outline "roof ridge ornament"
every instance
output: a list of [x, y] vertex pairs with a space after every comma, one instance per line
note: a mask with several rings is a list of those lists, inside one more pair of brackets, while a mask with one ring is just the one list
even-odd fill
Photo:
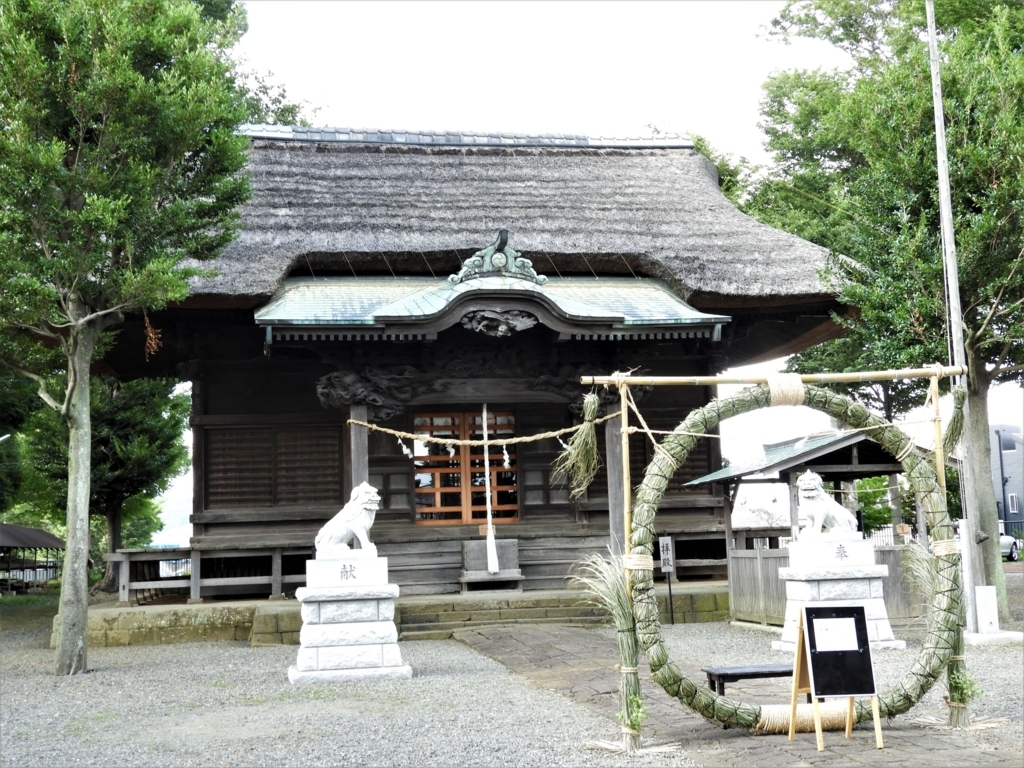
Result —
[[497, 240], [485, 249], [479, 251], [465, 261], [459, 272], [448, 277], [448, 282], [454, 285], [476, 278], [498, 275], [528, 280], [542, 285], [548, 281], [547, 277], [536, 272], [530, 260], [521, 257], [520, 253], [508, 246], [508, 230], [501, 229]]

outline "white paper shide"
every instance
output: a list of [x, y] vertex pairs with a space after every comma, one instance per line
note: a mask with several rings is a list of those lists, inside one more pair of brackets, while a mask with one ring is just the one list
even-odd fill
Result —
[[300, 634], [300, 647], [296, 664], [288, 670], [291, 683], [303, 683], [386, 677], [407, 678], [412, 676], [412, 668], [402, 663], [394, 620], [394, 599], [400, 593], [397, 585], [388, 583], [387, 558], [379, 557], [369, 535], [380, 500], [375, 488], [364, 482], [355, 488], [346, 506], [321, 529], [315, 540], [317, 559], [307, 561], [307, 586], [296, 591], [296, 597], [301, 601], [303, 625]]

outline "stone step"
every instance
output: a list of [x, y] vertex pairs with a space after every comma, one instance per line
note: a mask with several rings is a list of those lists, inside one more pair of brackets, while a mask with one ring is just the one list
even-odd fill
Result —
[[485, 621], [503, 619], [526, 621], [543, 618], [565, 618], [603, 616], [601, 610], [588, 606], [556, 606], [552, 607], [514, 607], [483, 611], [450, 611], [434, 613], [403, 613], [400, 620], [401, 625], [445, 623], [467, 621]]
[[[435, 629], [446, 629], [463, 628], [477, 626], [506, 625], [510, 624], [553, 623], [569, 624], [578, 623], [596, 623], [600, 624], [610, 622], [610, 618], [598, 616], [557, 616], [553, 617], [539, 617], [527, 619], [512, 619], [506, 618], [467, 620], [460, 621], [438, 622], [408, 623], [401, 626], [400, 634], [404, 636], [407, 632], [427, 631]], [[682, 616], [677, 618], [677, 623], [684, 623]]]
[[465, 629], [481, 628], [491, 626], [505, 626], [517, 624], [553, 624], [583, 626], [609, 626], [608, 619], [592, 617], [576, 617], [574, 618], [546, 618], [527, 621], [504, 620], [473, 622], [452, 622], [444, 624], [435, 624], [415, 625], [408, 628], [404, 628], [400, 635], [401, 641], [449, 639], [454, 631]]

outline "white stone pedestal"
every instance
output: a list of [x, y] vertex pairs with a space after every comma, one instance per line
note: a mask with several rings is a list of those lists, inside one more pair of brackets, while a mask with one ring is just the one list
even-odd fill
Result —
[[787, 601], [782, 640], [772, 642], [773, 650], [794, 652], [797, 639], [798, 617], [804, 606], [825, 607], [831, 605], [864, 606], [871, 649], [904, 649], [907, 643], [894, 637], [883, 598], [883, 580], [888, 574], [888, 565], [875, 565], [874, 545], [856, 532], [831, 532], [792, 542], [790, 546], [790, 568], [779, 568], [779, 578], [785, 580]]
[[289, 668], [288, 676], [291, 683], [303, 683], [375, 678], [411, 678], [412, 668], [402, 663], [394, 621], [394, 599], [399, 593], [398, 585], [387, 583], [387, 558], [354, 556], [344, 559], [307, 561], [307, 587], [296, 590], [296, 597], [300, 601], [303, 624], [300, 634], [300, 645], [296, 665]]

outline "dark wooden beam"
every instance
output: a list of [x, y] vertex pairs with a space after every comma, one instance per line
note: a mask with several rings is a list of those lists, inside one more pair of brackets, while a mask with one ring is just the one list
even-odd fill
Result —
[[[369, 481], [369, 471], [368, 430], [364, 427], [353, 425], [346, 423], [344, 429], [345, 436], [344, 441], [343, 462], [344, 472], [343, 503], [347, 503], [351, 496], [352, 490], [361, 483]], [[350, 405], [349, 410], [349, 418], [358, 421], [368, 422], [368, 409], [366, 405]]]
[[792, 473], [801, 472], [809, 470], [813, 471], [820, 475], [831, 474], [859, 474], [863, 476], [886, 475], [903, 471], [902, 465], [898, 463], [880, 463], [878, 464], [843, 464], [807, 465], [793, 468], [788, 471]]
[[621, 439], [621, 415], [605, 421], [606, 468], [608, 481], [608, 499], [610, 538], [609, 545], [613, 555], [622, 555], [625, 551], [624, 526], [625, 501], [622, 477], [622, 465], [623, 459]]

